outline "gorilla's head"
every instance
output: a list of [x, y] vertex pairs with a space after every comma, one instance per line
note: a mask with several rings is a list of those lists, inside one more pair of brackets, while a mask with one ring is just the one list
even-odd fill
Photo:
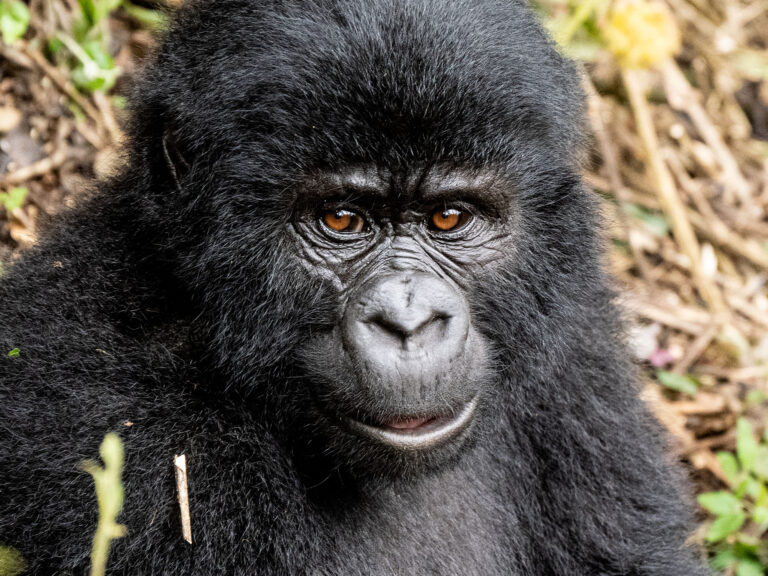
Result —
[[[514, 400], [515, 380], [557, 358], [561, 322], [584, 252], [592, 252], [588, 203], [577, 178], [581, 104], [576, 73], [557, 53], [525, 6], [512, 0], [282, 0], [279, 4], [246, 0], [191, 2], [167, 36], [160, 58], [150, 66], [136, 112], [136, 150], [152, 175], [145, 204], [167, 226], [156, 231], [206, 330], [207, 360], [217, 366], [216, 393], [233, 394], [262, 413], [279, 434], [306, 455], [330, 456], [332, 465], [395, 475], [450, 461], [482, 430], [493, 434], [496, 403]], [[219, 36], [231, 37], [219, 50], [203, 57], [189, 46], [214, 44]]]

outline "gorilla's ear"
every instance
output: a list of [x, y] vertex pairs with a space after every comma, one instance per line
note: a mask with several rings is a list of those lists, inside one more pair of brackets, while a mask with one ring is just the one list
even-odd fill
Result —
[[181, 181], [189, 172], [191, 167], [185, 156], [179, 147], [178, 142], [173, 132], [170, 128], [166, 128], [163, 133], [162, 142], [162, 147], [165, 161], [168, 169], [169, 175], [175, 184], [180, 193], [182, 190]]

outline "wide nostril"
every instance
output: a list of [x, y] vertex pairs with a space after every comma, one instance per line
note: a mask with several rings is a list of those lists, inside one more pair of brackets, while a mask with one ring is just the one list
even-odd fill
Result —
[[[423, 355], [433, 358], [441, 357], [451, 358], [460, 353], [468, 336], [469, 322], [466, 302], [447, 282], [433, 275], [422, 273], [389, 275], [371, 280], [352, 300], [344, 316], [344, 338], [349, 349], [364, 356], [367, 360], [389, 358], [392, 362], [403, 360], [398, 351]], [[397, 356], [389, 357], [390, 352]]]
[[367, 319], [368, 323], [373, 324], [403, 340], [410, 338], [417, 335], [422, 332], [434, 323], [445, 323], [451, 318], [447, 314], [430, 310], [417, 311], [416, 313], [409, 313], [407, 310], [400, 313], [391, 313], [379, 312]]

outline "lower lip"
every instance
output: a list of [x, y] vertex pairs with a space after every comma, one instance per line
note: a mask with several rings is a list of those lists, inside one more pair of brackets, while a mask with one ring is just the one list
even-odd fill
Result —
[[415, 451], [434, 447], [447, 441], [461, 433], [471, 422], [477, 407], [477, 396], [467, 403], [455, 414], [449, 417], [439, 417], [421, 422], [413, 421], [382, 427], [374, 426], [352, 419], [348, 419], [348, 423], [355, 432], [397, 449]]

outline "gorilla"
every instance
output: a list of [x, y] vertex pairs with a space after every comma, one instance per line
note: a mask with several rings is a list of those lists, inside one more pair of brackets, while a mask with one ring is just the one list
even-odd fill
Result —
[[[98, 513], [92, 480], [78, 464], [95, 454], [106, 431], [118, 431], [125, 444], [125, 536], [112, 544], [109, 575], [516, 575], [687, 576], [707, 573], [688, 544], [689, 514], [682, 477], [666, 453], [663, 436], [640, 401], [609, 281], [604, 274], [595, 200], [579, 181], [584, 147], [583, 100], [575, 67], [560, 55], [522, 0], [193, 0], [179, 10], [136, 90], [124, 168], [56, 222], [38, 246], [24, 254], [0, 282], [0, 541], [24, 555], [31, 574], [85, 574]], [[175, 453], [187, 455], [192, 542], [183, 539], [172, 464]]]

